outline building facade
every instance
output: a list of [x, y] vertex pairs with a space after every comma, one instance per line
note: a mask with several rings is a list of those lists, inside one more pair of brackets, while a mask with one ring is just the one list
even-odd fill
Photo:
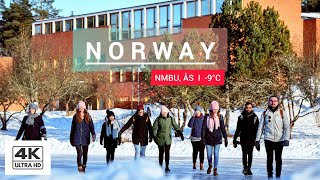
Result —
[[[107, 28], [110, 34], [111, 40], [121, 40], [150, 37], [162, 35], [166, 31], [172, 33], [176, 33], [180, 32], [181, 28], [208, 28], [213, 14], [220, 13], [224, 0], [174, 0], [165, 2], [156, 3], [126, 8], [111, 10], [68, 17], [38, 21], [32, 24], [32, 32], [34, 44], [41, 43], [35, 46], [39, 46], [48, 43], [56, 49], [52, 53], [53, 58], [59, 56], [72, 57], [72, 34], [75, 30], [91, 28]], [[107, 77], [107, 87], [98, 87], [97, 90], [104, 91], [111, 94], [105, 97], [98, 98], [92, 107], [95, 109], [101, 109], [115, 107], [128, 107], [129, 102], [146, 101], [150, 96], [150, 92], [141, 91], [145, 85], [138, 80], [138, 67], [127, 67], [120, 69], [114, 69], [101, 75]], [[287, 0], [254, 0], [261, 4], [264, 9], [268, 6], [274, 7], [279, 12], [280, 18], [289, 28], [291, 35], [291, 40], [294, 50], [299, 56], [304, 56], [306, 43], [305, 39], [313, 38], [304, 33], [317, 33], [319, 25], [309, 27], [308, 22], [304, 22], [301, 16], [301, 0], [290, 0], [289, 5]], [[242, 0], [243, 7], [248, 4], [251, 0]], [[140, 95], [140, 91], [145, 93]]]

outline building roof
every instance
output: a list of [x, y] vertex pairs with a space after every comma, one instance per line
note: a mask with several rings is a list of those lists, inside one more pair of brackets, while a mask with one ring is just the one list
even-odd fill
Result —
[[319, 18], [320, 20], [320, 12], [313, 12], [311, 13], [301, 13], [301, 17], [304, 19]]

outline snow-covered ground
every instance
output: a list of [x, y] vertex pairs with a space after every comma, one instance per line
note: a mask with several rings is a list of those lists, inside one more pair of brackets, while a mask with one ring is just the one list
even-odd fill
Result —
[[[292, 138], [290, 141], [290, 146], [284, 148], [283, 155], [283, 159], [320, 159], [320, 128], [316, 126], [315, 118], [313, 113], [298, 120], [292, 131]], [[69, 144], [69, 136], [72, 117], [65, 116], [65, 112], [57, 111], [53, 112], [45, 112], [44, 119], [48, 135], [48, 140], [51, 144], [52, 154], [75, 154], [75, 149]], [[105, 155], [105, 150], [99, 143], [99, 139], [102, 124], [106, 115], [104, 110], [99, 110], [97, 111], [89, 111], [93, 119], [97, 136], [97, 141], [89, 145], [89, 153], [97, 155]], [[190, 128], [186, 127], [184, 130], [185, 141], [183, 141], [179, 138], [174, 138], [171, 148], [171, 155], [177, 157], [191, 157], [192, 151], [192, 147], [189, 139], [190, 133]], [[4, 154], [5, 142], [7, 140], [14, 140], [21, 123], [17, 120], [11, 120], [8, 125], [8, 131], [0, 131], [0, 154]], [[229, 143], [228, 147], [221, 146], [220, 156], [228, 158], [237, 158], [241, 157], [241, 147], [234, 148], [232, 144], [232, 138], [229, 138]], [[122, 144], [116, 150], [115, 156], [134, 156], [134, 149], [132, 143], [127, 142]], [[117, 109], [113, 109], [117, 119], [122, 123], [126, 122], [133, 113], [131, 110]], [[231, 113], [230, 131], [232, 135], [235, 131], [237, 118], [240, 114], [242, 112], [238, 110]], [[146, 155], [149, 156], [158, 156], [158, 146], [153, 142], [147, 146]], [[261, 152], [254, 150], [254, 158], [265, 158], [266, 156], [264, 146], [262, 141]], [[159, 114], [160, 110], [158, 106], [154, 105], [150, 105], [152, 113], [151, 120], [153, 121]], [[260, 117], [264, 109], [255, 109], [256, 114]], [[131, 131], [127, 130], [123, 136], [130, 138], [131, 136]], [[307, 108], [303, 110], [303, 114], [311, 109]], [[25, 114], [21, 113], [18, 117], [21, 119]], [[224, 110], [222, 110], [222, 114], [225, 114]]]
[[[190, 128], [184, 128], [185, 142], [178, 138], [174, 138], [171, 148], [171, 154], [172, 160], [170, 164], [171, 170], [170, 175], [166, 174], [158, 167], [157, 162], [158, 150], [157, 145], [153, 142], [147, 146], [146, 156], [148, 161], [133, 162], [134, 150], [132, 143], [128, 142], [122, 144], [116, 150], [115, 156], [117, 160], [115, 164], [106, 168], [105, 161], [105, 150], [99, 143], [99, 139], [102, 124], [106, 115], [104, 110], [98, 111], [89, 111], [93, 119], [97, 136], [97, 140], [89, 146], [88, 174], [79, 176], [76, 169], [76, 151], [69, 143], [69, 136], [72, 117], [65, 116], [65, 112], [58, 111], [45, 113], [44, 119], [48, 135], [48, 140], [51, 144], [52, 160], [52, 174], [55, 176], [47, 177], [49, 179], [102, 179], [107, 177], [113, 179], [138, 179], [142, 176], [146, 179], [162, 179], [166, 178], [173, 179], [211, 179], [213, 175], [206, 175], [206, 172], [195, 171], [191, 169], [192, 159], [191, 161], [192, 147], [189, 139], [190, 133]], [[315, 118], [313, 113], [298, 120], [292, 131], [292, 138], [290, 141], [290, 146], [284, 148], [283, 155], [284, 162], [283, 167], [283, 179], [301, 179], [301, 177], [309, 177], [306, 179], [319, 179], [319, 174], [320, 164], [315, 164], [320, 158], [320, 128], [316, 126]], [[228, 147], [221, 146], [219, 168], [220, 175], [217, 179], [248, 179], [241, 174], [242, 165], [241, 162], [241, 147], [233, 148], [232, 141], [230, 137]], [[8, 131], [0, 131], [0, 176], [4, 175], [4, 156], [5, 142], [14, 140], [21, 123], [16, 119], [9, 122], [8, 127]], [[254, 163], [253, 170], [254, 176], [249, 179], [266, 179], [266, 156], [263, 144], [260, 152], [254, 150]], [[122, 124], [126, 122], [134, 112], [130, 110], [118, 109], [113, 109], [116, 115], [116, 119]], [[238, 110], [231, 112], [231, 118], [230, 131], [232, 135], [235, 131], [237, 118], [242, 111]], [[152, 111], [151, 122], [160, 114], [160, 108], [156, 105], [149, 105]], [[302, 110], [302, 114], [312, 110], [306, 105]], [[123, 135], [125, 137], [131, 137], [131, 131], [127, 130]], [[255, 111], [260, 117], [264, 109], [255, 109]], [[19, 120], [26, 114], [22, 113], [17, 116]], [[16, 179], [17, 177], [4, 177], [8, 179]], [[205, 168], [207, 168], [207, 161], [205, 161]], [[37, 177], [30, 177], [30, 179], [34, 179]], [[23, 177], [21, 178], [28, 179], [29, 177]], [[224, 109], [221, 114], [225, 114]], [[313, 167], [306, 170], [304, 170], [309, 167]], [[188, 119], [191, 117], [189, 113]]]

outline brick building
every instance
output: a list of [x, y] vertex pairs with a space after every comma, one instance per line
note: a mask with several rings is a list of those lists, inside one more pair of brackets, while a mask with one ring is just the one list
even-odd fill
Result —
[[[119, 40], [141, 38], [160, 35], [166, 30], [173, 33], [177, 33], [183, 28], [208, 28], [211, 21], [211, 15], [221, 12], [221, 6], [225, 0], [174, 0], [170, 1], [125, 8], [60, 18], [39, 21], [32, 23], [32, 32], [34, 43], [48, 43], [56, 49], [52, 54], [53, 59], [57, 55], [61, 56], [72, 57], [72, 39], [73, 31], [78, 29], [97, 28], [108, 28], [112, 40]], [[281, 21], [282, 19], [290, 30], [293, 47], [295, 52], [300, 56], [309, 55], [307, 54], [319, 52], [319, 27], [320, 29], [319, 19], [313, 19], [303, 20], [301, 17], [301, 0], [290, 0], [290, 6], [287, 0], [254, 0], [260, 3], [263, 7], [272, 6], [279, 12]], [[113, 107], [128, 107], [129, 102], [146, 101], [152, 92], [142, 92], [144, 84], [138, 81], [138, 67], [126, 67], [121, 69], [115, 69], [102, 74], [107, 80], [106, 86], [97, 87], [97, 91], [105, 91], [107, 88], [111, 94], [102, 98], [98, 98], [93, 103], [93, 109], [101, 109]], [[243, 7], [250, 2], [250, 0], [242, 0]], [[312, 52], [310, 52], [310, 46], [312, 46]]]

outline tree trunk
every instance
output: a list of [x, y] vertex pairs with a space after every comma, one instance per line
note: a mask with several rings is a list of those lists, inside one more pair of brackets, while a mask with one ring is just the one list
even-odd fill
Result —
[[228, 82], [227, 80], [226, 87], [226, 108], [225, 123], [226, 131], [228, 136], [231, 136], [229, 129], [230, 121], [230, 100], [229, 87]]
[[183, 131], [186, 123], [188, 110], [188, 106], [185, 102], [184, 105], [184, 109], [185, 109], [183, 113], [183, 123], [181, 127], [180, 126], [181, 131]]
[[7, 124], [6, 115], [6, 111], [4, 107], [4, 115], [2, 116], [0, 115], [1, 120], [2, 122], [2, 126], [1, 130], [7, 130]]

